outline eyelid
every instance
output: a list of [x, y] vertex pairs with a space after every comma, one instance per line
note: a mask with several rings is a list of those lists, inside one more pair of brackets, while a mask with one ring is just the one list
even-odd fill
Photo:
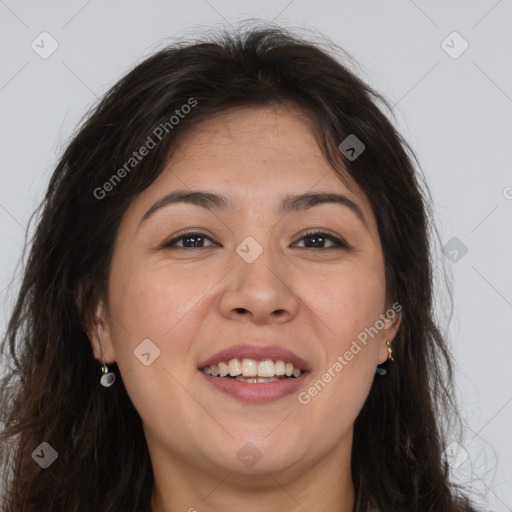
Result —
[[[179, 241], [183, 238], [190, 236], [197, 235], [209, 240], [214, 243], [218, 245], [213, 238], [213, 237], [207, 234], [203, 230], [199, 228], [195, 229], [192, 228], [184, 232], [179, 232], [175, 234], [169, 239], [163, 242], [161, 246], [162, 249], [168, 248], [177, 247], [181, 249], [190, 250], [194, 250], [194, 248], [190, 248], [177, 246], [174, 244]], [[212, 247], [211, 245], [207, 247]]]
[[[352, 250], [351, 246], [341, 237], [328, 229], [320, 228], [308, 228], [305, 232], [301, 234], [298, 240], [300, 240], [305, 237], [315, 235], [328, 235], [324, 238], [328, 238], [337, 245], [330, 247], [322, 249], [322, 248], [316, 250], [325, 251], [331, 249], [343, 249]], [[308, 249], [315, 250], [313, 247]]]
[[[320, 248], [315, 248], [303, 247], [303, 249], [308, 249], [312, 251], [326, 251], [336, 249], [352, 250], [352, 247], [342, 238], [328, 229], [320, 228], [308, 228], [305, 232], [301, 233], [296, 242], [296, 243], [306, 237], [317, 235], [326, 235], [323, 237], [330, 240], [334, 245], [330, 247]], [[212, 237], [204, 233], [203, 230], [198, 228], [199, 229], [190, 229], [185, 232], [175, 234], [172, 238], [164, 242], [161, 247], [163, 249], [176, 247], [180, 249], [192, 251], [207, 248], [205, 247], [185, 247], [177, 246], [175, 243], [186, 237], [196, 235], [203, 237], [218, 245]], [[211, 245], [206, 247], [212, 247]]]

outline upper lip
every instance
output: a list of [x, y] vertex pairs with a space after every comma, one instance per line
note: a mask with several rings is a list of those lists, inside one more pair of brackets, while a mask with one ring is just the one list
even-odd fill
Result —
[[296, 368], [303, 370], [310, 371], [310, 365], [302, 358], [290, 350], [282, 346], [275, 344], [271, 345], [251, 344], [238, 344], [226, 348], [219, 351], [207, 359], [199, 363], [198, 368], [201, 369], [208, 366], [222, 362], [226, 362], [237, 357], [239, 360], [248, 359], [253, 359], [259, 361], [270, 359], [273, 360], [281, 360], [287, 363], [291, 363]]

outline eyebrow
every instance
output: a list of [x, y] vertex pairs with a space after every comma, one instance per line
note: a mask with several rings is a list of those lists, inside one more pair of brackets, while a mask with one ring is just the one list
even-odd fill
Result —
[[[230, 198], [226, 196], [208, 191], [196, 190], [176, 190], [166, 195], [153, 204], [141, 219], [139, 226], [159, 209], [178, 203], [186, 203], [196, 205], [214, 211], [231, 211], [236, 208], [236, 203]], [[360, 207], [353, 201], [343, 194], [327, 192], [309, 192], [304, 194], [294, 195], [288, 195], [283, 198], [280, 205], [279, 214], [285, 215], [291, 212], [306, 210], [318, 205], [332, 203], [341, 205], [348, 208], [359, 218], [366, 228], [369, 228], [368, 223]]]

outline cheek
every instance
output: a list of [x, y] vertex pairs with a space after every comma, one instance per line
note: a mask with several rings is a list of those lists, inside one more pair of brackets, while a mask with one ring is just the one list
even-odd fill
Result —
[[[180, 430], [183, 416], [190, 407], [190, 396], [184, 390], [190, 386], [191, 368], [196, 366], [189, 358], [196, 330], [201, 324], [197, 316], [200, 310], [204, 315], [204, 306], [201, 299], [215, 282], [211, 277], [205, 281], [191, 278], [188, 273], [142, 265], [123, 274], [118, 268], [112, 275], [111, 300], [113, 322], [112, 337], [117, 363], [122, 374], [127, 391], [141, 417], [157, 431]], [[146, 365], [133, 353], [142, 354], [139, 346], [145, 346], [144, 353], [149, 353], [150, 364]]]
[[315, 279], [314, 283], [309, 282], [309, 288], [303, 287], [308, 297], [308, 304], [315, 315], [323, 322], [328, 334], [325, 344], [331, 357], [336, 356], [349, 348], [352, 340], [369, 328], [378, 320], [384, 303], [385, 284], [379, 273], [368, 272], [366, 267], [353, 265], [342, 269], [338, 272], [325, 277]]
[[326, 332], [323, 341], [326, 355], [325, 361], [303, 393], [298, 396], [298, 400], [305, 408], [305, 413], [310, 421], [329, 426], [325, 441], [334, 441], [337, 435], [348, 430], [359, 414], [367, 397], [374, 379], [377, 362], [378, 352], [377, 337], [358, 337], [367, 325], [368, 314], [363, 308], [369, 304], [356, 302], [352, 305], [341, 303], [342, 313], [330, 320], [335, 323], [336, 335]]
[[177, 330], [185, 317], [198, 303], [212, 285], [215, 279], [209, 278], [193, 277], [189, 273], [176, 269], [153, 267], [141, 265], [127, 274], [129, 278], [123, 277], [116, 280], [113, 274], [112, 301], [114, 314], [118, 316], [121, 323], [136, 338], [153, 338], [163, 343]]
[[[120, 370], [127, 374], [133, 370], [138, 377], [144, 378], [145, 386], [156, 386], [159, 390], [169, 386], [169, 376], [162, 370], [166, 370], [182, 382], [188, 381], [197, 369], [193, 349], [195, 340], [201, 337], [199, 331], [203, 324], [204, 319], [213, 308], [214, 290], [219, 281], [219, 274], [213, 272], [206, 264], [192, 272], [179, 265], [167, 265], [139, 265], [123, 271], [121, 265], [113, 271], [111, 281], [111, 305], [113, 321], [112, 341]], [[147, 344], [152, 352], [150, 358], [155, 354], [154, 363], [147, 367], [142, 364], [134, 352], [143, 352], [139, 348], [143, 342]], [[168, 382], [160, 382], [162, 376]]]
[[[315, 318], [320, 318], [316, 329], [321, 337], [319, 341], [325, 351], [325, 358], [317, 376], [300, 400], [304, 404], [308, 402], [307, 414], [311, 416], [319, 415], [325, 418], [330, 418], [337, 429], [347, 428], [355, 419], [364, 403], [375, 377], [375, 372], [379, 350], [378, 340], [379, 336], [373, 328], [379, 319], [384, 301], [385, 288], [384, 281], [378, 273], [368, 272], [368, 267], [352, 267], [332, 277], [328, 281], [318, 281], [311, 296], [310, 306]], [[338, 411], [345, 411], [341, 416]]]

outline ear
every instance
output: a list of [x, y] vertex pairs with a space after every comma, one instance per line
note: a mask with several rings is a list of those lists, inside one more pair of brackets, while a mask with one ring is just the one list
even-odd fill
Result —
[[388, 358], [389, 353], [388, 351], [387, 340], [390, 341], [391, 348], [393, 348], [393, 341], [401, 324], [402, 312], [402, 305], [396, 302], [385, 309], [385, 313], [381, 316], [384, 326], [381, 332], [379, 340], [380, 344], [379, 359], [379, 364], [384, 363]]
[[93, 350], [95, 358], [105, 364], [112, 364], [115, 360], [115, 353], [113, 348], [111, 330], [106, 311], [103, 301], [100, 301], [97, 306], [90, 330], [88, 334]]

